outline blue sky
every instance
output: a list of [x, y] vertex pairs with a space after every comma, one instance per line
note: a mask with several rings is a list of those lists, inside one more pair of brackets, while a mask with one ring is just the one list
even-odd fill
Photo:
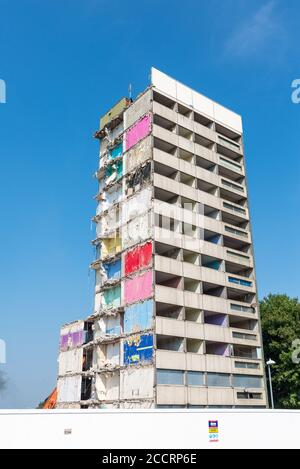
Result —
[[35, 407], [55, 386], [60, 325], [91, 313], [93, 293], [93, 277], [88, 267], [93, 257], [91, 219], [95, 209], [92, 197], [97, 189], [92, 176], [97, 164], [98, 144], [91, 136], [97, 128], [99, 116], [119, 98], [126, 94], [130, 82], [136, 95], [148, 84], [148, 74], [152, 65], [243, 115], [249, 185], [260, 296], [281, 292], [294, 296], [299, 296], [299, 202], [300, 106], [291, 102], [291, 82], [300, 76], [299, 42], [300, 38], [299, 21], [300, 9], [299, 0], [260, 1], [256, 0], [187, 0], [183, 3], [176, 0], [129, 1], [77, 0], [23, 0], [0, 0], [0, 76], [7, 84], [7, 104], [0, 104], [0, 153], [1, 157], [0, 188], [1, 223], [0, 239], [1, 315], [0, 338], [7, 342], [7, 365], [0, 365], [8, 379], [7, 390], [0, 398], [0, 407]]

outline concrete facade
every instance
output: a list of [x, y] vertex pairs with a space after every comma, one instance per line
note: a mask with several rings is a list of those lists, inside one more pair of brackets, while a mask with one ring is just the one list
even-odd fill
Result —
[[245, 168], [241, 117], [153, 68], [151, 84], [134, 102], [124, 98], [101, 119], [100, 129], [95, 135], [100, 141], [99, 165], [96, 174], [99, 184], [97, 195], [95, 257], [92, 267], [95, 271], [95, 304], [93, 313], [85, 319], [63, 327], [61, 334], [58, 385], [58, 407], [105, 408], [265, 408], [267, 404], [263, 356]]

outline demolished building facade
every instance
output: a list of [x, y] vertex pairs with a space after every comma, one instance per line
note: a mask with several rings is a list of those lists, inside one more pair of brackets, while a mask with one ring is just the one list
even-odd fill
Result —
[[150, 86], [134, 100], [122, 99], [100, 120], [100, 128], [96, 135], [100, 142], [100, 158], [96, 175], [99, 185], [95, 218], [96, 230], [95, 249], [96, 257], [91, 267], [95, 272], [95, 300], [93, 313], [83, 320], [66, 325], [61, 329], [57, 404], [57, 408], [136, 408], [267, 407], [264, 373], [264, 367], [243, 151], [242, 123], [239, 116], [153, 68]]

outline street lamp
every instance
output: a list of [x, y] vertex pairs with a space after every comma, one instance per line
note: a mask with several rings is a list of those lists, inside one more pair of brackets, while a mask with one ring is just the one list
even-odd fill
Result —
[[271, 405], [273, 410], [274, 408], [274, 398], [273, 393], [272, 378], [271, 367], [277, 364], [276, 363], [276, 362], [270, 359], [269, 359], [266, 364], [268, 368], [269, 382], [270, 389]]

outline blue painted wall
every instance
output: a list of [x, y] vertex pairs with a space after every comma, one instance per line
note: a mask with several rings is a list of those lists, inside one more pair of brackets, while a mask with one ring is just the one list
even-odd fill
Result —
[[122, 155], [123, 150], [123, 146], [122, 143], [120, 143], [112, 149], [110, 150], [109, 154], [109, 158], [112, 159], [116, 158]]
[[129, 338], [124, 341], [124, 365], [137, 365], [142, 364], [151, 363], [153, 358], [153, 334], [146, 334], [142, 335], [137, 335]]
[[124, 321], [124, 332], [126, 333], [142, 331], [151, 328], [152, 323], [153, 311], [153, 300], [149, 300], [142, 303], [139, 303], [129, 307], [125, 308]]
[[119, 279], [121, 276], [121, 261], [119, 258], [117, 261], [109, 263], [103, 263], [103, 267], [107, 275], [107, 278], [110, 279]]

